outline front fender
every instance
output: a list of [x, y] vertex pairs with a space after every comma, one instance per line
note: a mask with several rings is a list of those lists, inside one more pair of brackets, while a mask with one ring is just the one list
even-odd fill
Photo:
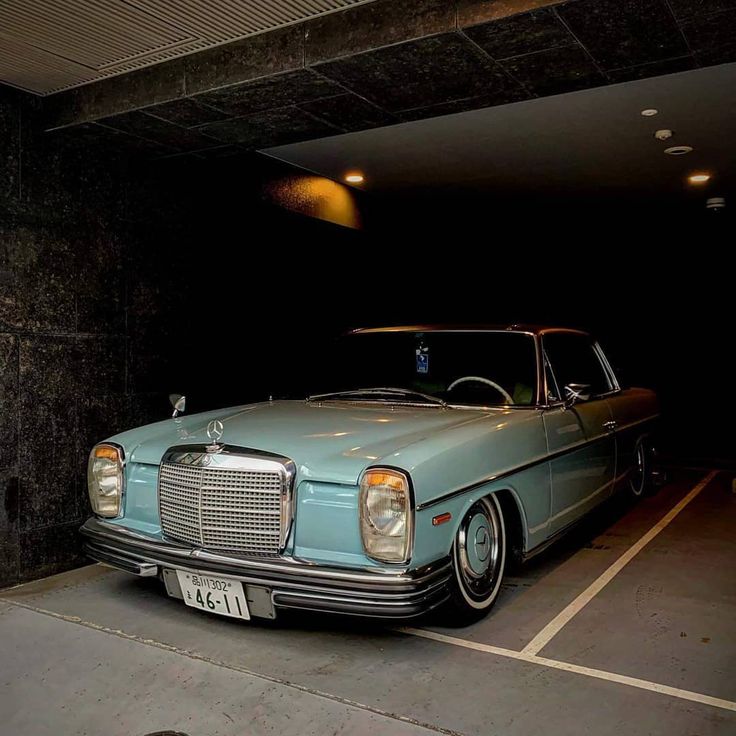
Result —
[[[476, 501], [490, 494], [502, 492], [510, 494], [518, 513], [522, 551], [526, 552], [546, 539], [550, 505], [549, 472], [546, 464], [540, 464], [498, 481], [483, 484], [441, 502], [417, 511], [415, 523], [415, 544], [412, 565], [421, 565], [449, 554], [462, 519]], [[451, 513], [451, 518], [448, 522], [435, 526], [432, 519], [446, 513]], [[506, 526], [517, 520], [505, 518]], [[530, 525], [530, 513], [537, 523]]]
[[[459, 524], [467, 510], [478, 498], [503, 489], [510, 492], [517, 504], [522, 525], [521, 534], [525, 552], [545, 538], [551, 503], [549, 471], [546, 463], [542, 462], [548, 451], [541, 412], [534, 410], [509, 410], [488, 415], [484, 421], [454, 428], [403, 449], [391, 456], [382, 458], [384, 462], [403, 467], [411, 474], [415, 491], [416, 517], [413, 565], [420, 565], [448, 554]], [[431, 520], [442, 513], [451, 513], [451, 521], [436, 527]]]

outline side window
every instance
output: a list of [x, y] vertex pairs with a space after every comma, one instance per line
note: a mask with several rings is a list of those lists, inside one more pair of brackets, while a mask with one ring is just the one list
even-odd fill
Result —
[[590, 338], [584, 335], [572, 333], [551, 333], [543, 337], [543, 347], [561, 392], [564, 386], [575, 383], [590, 385], [591, 395], [598, 395], [606, 393], [612, 389], [609, 379]]

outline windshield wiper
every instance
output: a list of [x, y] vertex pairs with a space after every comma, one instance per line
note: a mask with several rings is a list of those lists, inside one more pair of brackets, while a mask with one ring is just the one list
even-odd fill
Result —
[[[313, 401], [344, 398], [344, 399], [366, 397], [370, 400], [380, 401], [386, 403], [398, 403], [391, 397], [415, 397], [423, 399], [425, 402], [444, 407], [447, 407], [447, 402], [437, 397], [417, 391], [407, 389], [392, 387], [377, 387], [373, 388], [366, 388], [312, 395], [308, 396], [307, 401]], [[382, 396], [389, 398], [386, 399], [377, 398]], [[410, 403], [415, 404], [418, 402], [411, 402]]]

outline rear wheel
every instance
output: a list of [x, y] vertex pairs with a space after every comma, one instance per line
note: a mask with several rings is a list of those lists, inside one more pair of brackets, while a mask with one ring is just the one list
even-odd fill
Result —
[[460, 525], [453, 545], [452, 558], [454, 572], [450, 599], [448, 605], [454, 620], [460, 623], [473, 621], [485, 615], [493, 605], [498, 595], [504, 571], [506, 558], [506, 535], [501, 507], [495, 496], [491, 495], [474, 503], [465, 515]]
[[651, 484], [651, 471], [652, 459], [645, 440], [641, 439], [637, 444], [634, 457], [634, 464], [629, 477], [629, 486], [631, 494], [636, 498], [640, 498], [649, 491]]

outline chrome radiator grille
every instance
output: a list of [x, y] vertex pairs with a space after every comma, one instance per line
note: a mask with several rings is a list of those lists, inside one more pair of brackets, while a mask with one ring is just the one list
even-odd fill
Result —
[[285, 501], [287, 490], [287, 474], [279, 469], [268, 470], [248, 468], [248, 457], [238, 458], [241, 467], [232, 467], [233, 456], [229, 456], [230, 465], [226, 467], [196, 465], [197, 460], [208, 456], [198, 453], [184, 455], [186, 462], [162, 462], [159, 475], [159, 507], [162, 529], [166, 536], [209, 549], [256, 555], [274, 555], [279, 553], [283, 542], [282, 534], [288, 521]]

